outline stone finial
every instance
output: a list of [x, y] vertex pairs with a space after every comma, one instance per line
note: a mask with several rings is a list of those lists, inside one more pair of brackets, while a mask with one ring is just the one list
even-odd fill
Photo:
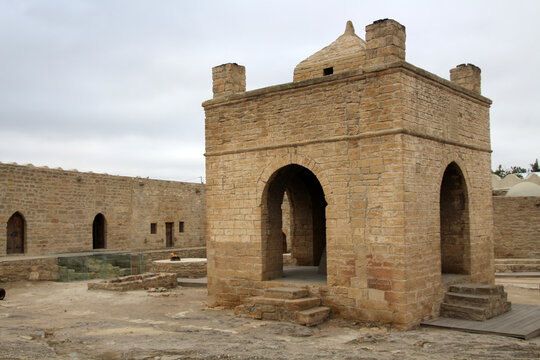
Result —
[[346, 24], [346, 28], [344, 34], [349, 35], [353, 35], [355, 34], [355, 30], [352, 21], [348, 20]]
[[245, 92], [246, 88], [246, 82], [245, 67], [234, 63], [228, 63], [212, 68], [213, 86], [213, 91], [214, 97], [230, 95], [234, 93]]
[[366, 66], [373, 66], [405, 60], [405, 42], [406, 38], [405, 27], [394, 20], [390, 19], [382, 19], [374, 22], [366, 27]]
[[479, 94], [481, 93], [481, 72], [480, 68], [472, 64], [461, 64], [450, 70], [450, 81]]

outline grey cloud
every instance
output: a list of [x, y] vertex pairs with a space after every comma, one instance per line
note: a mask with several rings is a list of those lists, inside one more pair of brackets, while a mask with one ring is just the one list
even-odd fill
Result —
[[390, 17], [407, 26], [407, 61], [447, 79], [449, 69], [462, 62], [472, 62], [482, 68], [483, 94], [495, 100], [491, 113], [493, 164], [525, 166], [540, 155], [532, 134], [539, 132], [536, 89], [540, 76], [534, 69], [540, 61], [540, 53], [534, 45], [537, 29], [536, 20], [540, 6], [538, 2], [468, 1], [441, 2], [425, 1], [389, 1], [374, 3], [351, 1], [319, 2], [289, 2], [203, 1], [199, 2], [118, 0], [104, 1], [87, 0], [13, 1], [0, 2], [0, 41], [3, 51], [0, 61], [0, 123], [3, 130], [0, 161], [34, 162], [51, 166], [86, 166], [88, 170], [144, 176], [183, 179], [204, 176], [204, 114], [200, 104], [211, 97], [211, 67], [227, 62], [237, 62], [246, 66], [248, 90], [291, 81], [295, 65], [339, 36], [344, 29], [346, 20], [353, 20], [358, 36], [364, 37], [364, 27], [376, 19]]

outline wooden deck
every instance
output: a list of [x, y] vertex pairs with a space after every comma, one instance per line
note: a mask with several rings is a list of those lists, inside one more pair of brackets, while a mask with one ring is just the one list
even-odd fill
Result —
[[420, 325], [444, 328], [468, 332], [491, 334], [513, 337], [524, 339], [530, 339], [540, 335], [540, 306], [519, 304], [512, 304], [512, 310], [509, 312], [485, 321], [477, 321], [445, 318], [441, 317], [423, 322]]

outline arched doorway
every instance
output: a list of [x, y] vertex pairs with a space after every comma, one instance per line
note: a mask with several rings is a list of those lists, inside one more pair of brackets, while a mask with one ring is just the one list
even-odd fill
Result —
[[25, 220], [21, 213], [15, 212], [9, 219], [7, 223], [7, 254], [24, 254], [25, 236]]
[[283, 277], [283, 251], [284, 247], [282, 203], [286, 192], [290, 210], [290, 221], [288, 238], [290, 245], [290, 251], [299, 266], [319, 266], [322, 258], [326, 262], [324, 254], [326, 246], [326, 224], [325, 209], [327, 205], [322, 187], [315, 175], [308, 169], [299, 165], [293, 164], [284, 167], [275, 172], [270, 178], [265, 188], [262, 200], [262, 222], [263, 260], [262, 279], [267, 280]]
[[106, 220], [103, 214], [99, 213], [95, 217], [93, 223], [93, 249], [104, 249], [106, 246]]
[[452, 162], [445, 170], [442, 181], [440, 191], [440, 226], [441, 248], [441, 272], [444, 274], [470, 274], [470, 249], [469, 226], [468, 193], [464, 177], [462, 171], [456, 163]]

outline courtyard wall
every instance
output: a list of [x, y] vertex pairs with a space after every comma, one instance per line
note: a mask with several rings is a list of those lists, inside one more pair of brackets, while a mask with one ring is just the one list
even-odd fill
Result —
[[[168, 181], [90, 173], [0, 163], [0, 223], [4, 224], [4, 230], [0, 232], [0, 256], [6, 256], [7, 233], [5, 227], [13, 213], [19, 212], [25, 220], [24, 255], [36, 255], [85, 252], [93, 250], [93, 221], [97, 214], [103, 214], [106, 221], [105, 250], [147, 250], [167, 248], [165, 222], [173, 223], [172, 230], [173, 242], [171, 247], [177, 248], [205, 246], [205, 188], [203, 184]], [[154, 234], [151, 230], [152, 223], [156, 224]]]
[[536, 259], [540, 258], [540, 197], [526, 196], [518, 197], [494, 196], [493, 199], [495, 258], [502, 259]]

